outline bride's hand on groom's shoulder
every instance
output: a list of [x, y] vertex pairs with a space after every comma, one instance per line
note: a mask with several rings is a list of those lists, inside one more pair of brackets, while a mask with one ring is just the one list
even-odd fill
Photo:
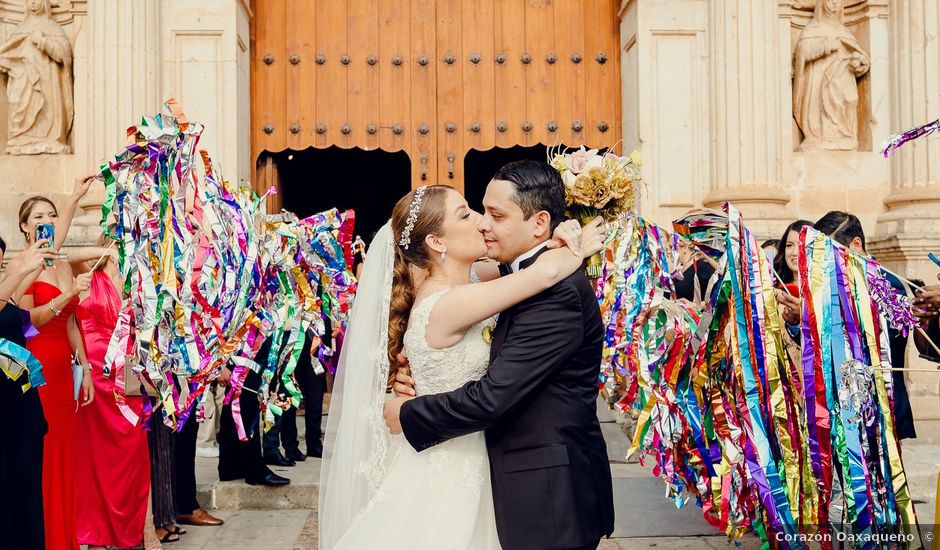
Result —
[[607, 228], [602, 217], [598, 217], [582, 227], [577, 220], [568, 220], [558, 225], [548, 243], [548, 248], [553, 249], [567, 246], [574, 255], [584, 258], [589, 257], [603, 249], [607, 234]]
[[548, 244], [549, 249], [561, 248], [567, 246], [575, 256], [581, 256], [581, 248], [582, 229], [580, 223], [575, 220], [568, 220], [561, 223], [556, 227]]

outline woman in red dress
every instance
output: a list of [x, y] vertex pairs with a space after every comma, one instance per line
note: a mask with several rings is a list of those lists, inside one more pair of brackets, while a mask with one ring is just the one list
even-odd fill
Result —
[[[74, 277], [69, 262], [56, 260], [52, 269], [44, 269], [36, 281], [27, 288], [19, 305], [29, 312], [32, 323], [40, 332], [28, 342], [28, 349], [42, 364], [46, 385], [39, 388], [39, 395], [49, 429], [44, 442], [43, 459], [43, 500], [46, 547], [51, 550], [78, 550], [75, 526], [73, 473], [76, 461], [74, 422], [77, 404], [74, 396], [72, 366], [72, 348], [68, 336], [68, 319], [78, 304], [78, 295], [89, 287], [90, 273]], [[20, 209], [20, 227], [29, 245], [34, 241], [38, 224], [48, 223], [56, 225], [55, 249], [63, 243], [78, 200], [88, 191], [92, 178], [79, 178], [65, 214], [60, 218], [53, 203], [42, 197], [34, 197], [24, 202]], [[94, 395], [90, 373], [86, 369], [81, 385], [80, 400], [82, 404], [90, 404]], [[71, 261], [80, 261], [86, 258], [76, 255]]]
[[[105, 355], [117, 321], [121, 300], [117, 287], [120, 283], [120, 275], [115, 261], [108, 256], [93, 274], [88, 296], [82, 300], [76, 314], [85, 356], [91, 366], [96, 399], [76, 414], [76, 439], [80, 454], [88, 458], [75, 463], [75, 477], [78, 539], [80, 544], [87, 544], [91, 550], [97, 547], [134, 547], [140, 544], [144, 531], [150, 484], [150, 464], [147, 434], [139, 423], [133, 426], [122, 414], [115, 400], [113, 390], [115, 381], [114, 374], [106, 377], [103, 370]], [[139, 397], [127, 397], [127, 405], [139, 418], [142, 413], [142, 403]], [[129, 390], [136, 380], [127, 380]]]

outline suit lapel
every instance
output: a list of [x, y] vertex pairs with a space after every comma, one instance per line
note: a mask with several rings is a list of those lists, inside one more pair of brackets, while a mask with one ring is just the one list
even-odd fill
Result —
[[544, 253], [549, 250], [547, 246], [543, 246], [530, 257], [525, 259], [526, 260], [521, 261], [519, 265], [520, 269], [524, 269], [532, 265], [540, 255]]
[[499, 314], [496, 326], [493, 332], [493, 340], [491, 345], [490, 358], [491, 363], [496, 357], [499, 350], [505, 341], [509, 323], [511, 322], [512, 312], [512, 308], [511, 308]]

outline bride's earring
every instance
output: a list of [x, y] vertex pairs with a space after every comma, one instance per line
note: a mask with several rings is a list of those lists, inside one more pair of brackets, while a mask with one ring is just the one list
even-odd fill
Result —
[[440, 256], [441, 260], [441, 261], [445, 261], [446, 253], [446, 247], [442, 252]]

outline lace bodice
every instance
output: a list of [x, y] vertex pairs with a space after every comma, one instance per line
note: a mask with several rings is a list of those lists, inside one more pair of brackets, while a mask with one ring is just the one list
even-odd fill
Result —
[[416, 388], [420, 394], [444, 393], [458, 388], [469, 381], [479, 379], [488, 367], [490, 347], [484, 338], [484, 329], [493, 322], [488, 319], [472, 326], [457, 344], [444, 349], [432, 349], [427, 345], [426, 332], [431, 311], [436, 303], [449, 289], [443, 289], [424, 298], [412, 309], [410, 325], [404, 336], [403, 341], [410, 365]]

